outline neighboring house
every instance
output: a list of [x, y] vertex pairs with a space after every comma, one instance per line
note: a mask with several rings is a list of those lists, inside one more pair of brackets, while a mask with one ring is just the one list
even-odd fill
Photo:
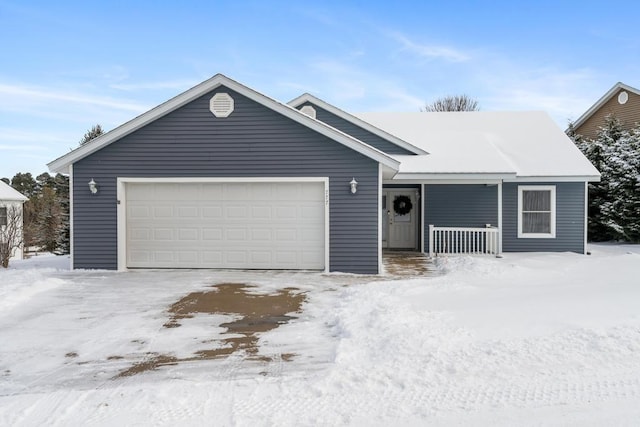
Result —
[[6, 227], [11, 224], [13, 219], [19, 221], [19, 225], [16, 231], [19, 236], [19, 244], [10, 260], [18, 259], [22, 259], [24, 254], [23, 233], [23, 203], [29, 199], [3, 181], [0, 181], [0, 230], [6, 233], [0, 233], [0, 240], [7, 234]]
[[306, 94], [284, 105], [221, 74], [204, 82], [48, 164], [51, 171], [70, 174], [71, 196], [71, 247], [73, 267], [115, 269], [170, 268], [302, 269], [359, 273], [380, 273], [383, 249], [442, 253], [520, 251], [586, 251], [586, 183], [600, 178], [598, 172], [547, 115], [539, 112], [483, 113], [377, 113], [354, 116]]
[[605, 119], [608, 115], [612, 115], [622, 121], [623, 128], [628, 130], [640, 123], [640, 90], [619, 82], [618, 82], [581, 116], [573, 123], [575, 133], [589, 139], [597, 139], [598, 128], [605, 124]]

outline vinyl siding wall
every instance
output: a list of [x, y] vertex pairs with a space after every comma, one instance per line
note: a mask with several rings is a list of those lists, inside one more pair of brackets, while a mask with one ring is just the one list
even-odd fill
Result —
[[306, 103], [298, 107], [299, 110], [306, 105], [312, 106], [316, 111], [316, 119], [325, 123], [382, 151], [388, 154], [409, 155], [414, 154], [403, 148], [398, 146], [393, 143], [366, 130], [311, 103]]
[[517, 238], [518, 214], [518, 183], [504, 183], [503, 188], [503, 252], [525, 252], [530, 251], [555, 252], [568, 251], [584, 253], [584, 182], [562, 182], [558, 183], [541, 182], [537, 183], [524, 183], [520, 185], [556, 185], [556, 238]]
[[[73, 168], [74, 226], [74, 268], [117, 269], [117, 250], [116, 177], [124, 177], [329, 177], [330, 203], [330, 270], [357, 273], [377, 273], [378, 269], [378, 163], [335, 142], [229, 89], [220, 87], [76, 163]], [[209, 101], [215, 92], [228, 92], [235, 101], [235, 111], [228, 118], [217, 118], [209, 111]], [[98, 183], [99, 193], [91, 195], [87, 184], [92, 178]], [[354, 176], [358, 182], [358, 192], [354, 195], [350, 193], [349, 183]]]
[[[623, 128], [628, 130], [636, 126], [637, 123], [640, 122], [640, 96], [630, 91], [620, 89], [606, 102], [596, 111], [581, 125], [575, 129], [576, 133], [590, 139], [597, 138], [598, 128], [604, 125], [606, 116], [612, 114], [623, 122]], [[628, 101], [624, 104], [618, 103], [618, 97], [620, 93], [626, 91], [628, 95]]]
[[458, 185], [443, 185], [426, 185], [423, 199], [425, 212], [424, 218], [425, 222], [423, 229], [425, 237], [425, 248], [429, 248], [429, 225], [447, 227], [483, 227], [487, 224], [498, 226], [498, 212], [497, 185], [489, 186], [482, 184]]

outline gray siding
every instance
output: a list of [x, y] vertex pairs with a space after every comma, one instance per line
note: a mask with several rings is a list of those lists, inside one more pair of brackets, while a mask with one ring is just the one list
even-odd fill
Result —
[[437, 185], [427, 185], [424, 196], [425, 222], [424, 226], [425, 244], [426, 251], [429, 244], [428, 226], [473, 227], [483, 227], [487, 224], [498, 225], [498, 212], [497, 185], [487, 186], [482, 184], [460, 185], [450, 185], [441, 184]]
[[504, 183], [503, 188], [503, 251], [510, 252], [544, 251], [551, 252], [568, 251], [584, 253], [584, 182], [570, 182], [558, 183], [541, 182], [521, 184], [522, 185], [556, 185], [556, 238], [552, 239], [528, 238], [517, 238], [518, 212], [518, 183]]
[[[328, 176], [330, 180], [330, 270], [358, 273], [376, 273], [378, 269], [377, 235], [378, 217], [378, 163], [263, 106], [229, 89], [221, 87], [178, 109], [74, 164], [74, 268], [117, 269], [116, 177], [249, 177]], [[209, 101], [215, 92], [228, 92], [235, 100], [235, 111], [227, 118], [216, 118], [209, 110]], [[91, 195], [86, 183], [92, 178], [99, 184], [99, 194]], [[353, 176], [359, 182], [357, 195], [350, 194], [349, 185]]]
[[406, 155], [415, 154], [403, 148], [348, 121], [331, 113], [324, 109], [312, 103], [306, 103], [297, 107], [299, 109], [306, 105], [311, 105], [316, 111], [316, 118], [325, 123], [384, 152], [389, 154]]

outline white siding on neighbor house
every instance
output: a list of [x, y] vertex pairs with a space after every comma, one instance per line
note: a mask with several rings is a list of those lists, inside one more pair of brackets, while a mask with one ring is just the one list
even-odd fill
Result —
[[[8, 211], [14, 207], [18, 209], [21, 216], [23, 215], [23, 202], [12, 201], [0, 200], [0, 207], [6, 207]], [[22, 243], [17, 249], [16, 247], [15, 254], [9, 260], [16, 260], [23, 259], [24, 256], [23, 245]], [[22, 235], [22, 228], [21, 226], [20, 234]]]

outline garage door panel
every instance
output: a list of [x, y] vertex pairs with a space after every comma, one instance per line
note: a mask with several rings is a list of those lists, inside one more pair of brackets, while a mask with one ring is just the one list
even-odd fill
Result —
[[179, 229], [178, 232], [178, 240], [185, 241], [199, 241], [200, 239], [200, 230], [198, 229]]
[[202, 232], [203, 240], [206, 241], [222, 241], [223, 239], [223, 232], [221, 228], [217, 228], [213, 229], [209, 228], [204, 228]]
[[253, 219], [260, 220], [258, 219], [266, 220], [270, 220], [273, 216], [272, 211], [272, 207], [267, 205], [261, 205], [259, 206], [252, 206], [251, 209], [251, 216]]
[[202, 208], [202, 214], [203, 218], [207, 218], [218, 219], [223, 217], [223, 210], [222, 206], [206, 206]]
[[248, 217], [247, 210], [248, 207], [244, 205], [239, 205], [235, 204], [235, 205], [226, 206], [226, 210], [225, 214], [227, 219], [235, 220], [244, 219]]
[[155, 206], [153, 209], [153, 218], [172, 218], [174, 215], [173, 207], [171, 206]]
[[271, 229], [255, 228], [254, 227], [251, 231], [251, 237], [252, 241], [257, 242], [264, 241], [268, 242], [272, 240], [273, 238], [273, 234]]
[[324, 182], [274, 182], [233, 183], [135, 183], [127, 184], [127, 266], [131, 268], [241, 268], [324, 269]]

